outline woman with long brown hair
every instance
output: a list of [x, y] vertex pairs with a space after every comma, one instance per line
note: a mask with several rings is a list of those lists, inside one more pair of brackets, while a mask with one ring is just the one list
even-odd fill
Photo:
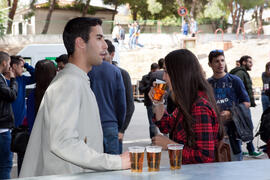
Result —
[[[167, 84], [172, 92], [176, 106], [174, 112], [170, 115], [166, 112], [162, 101], [152, 103], [156, 104], [154, 107], [155, 116], [154, 121], [162, 133], [169, 133], [171, 139], [169, 140], [165, 137], [157, 136], [152, 139], [153, 144], [161, 145], [165, 148], [168, 143], [177, 143], [184, 144], [183, 154], [182, 152], [183, 160], [183, 164], [214, 162], [215, 160], [215, 150], [219, 140], [223, 139], [224, 134], [223, 131], [223, 127], [219, 119], [218, 111], [211, 86], [207, 82], [202, 73], [202, 69], [195, 55], [187, 49], [181, 49], [170, 52], [165, 58], [165, 63], [166, 67], [163, 79], [166, 80]], [[154, 89], [152, 89], [149, 94], [150, 98], [153, 100]]]
[[35, 67], [35, 73], [36, 85], [35, 89], [31, 92], [27, 100], [27, 124], [31, 132], [34, 122], [35, 118], [39, 108], [41, 101], [46, 90], [55, 76], [57, 72], [57, 69], [55, 65], [52, 61], [48, 60], [42, 60], [38, 61]]

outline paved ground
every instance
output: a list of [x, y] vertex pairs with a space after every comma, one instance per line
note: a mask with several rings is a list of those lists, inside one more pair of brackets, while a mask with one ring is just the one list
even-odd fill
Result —
[[[144, 103], [137, 103], [136, 101], [135, 106], [135, 111], [133, 117], [129, 126], [127, 130], [126, 131], [124, 139], [124, 144], [123, 148], [125, 152], [129, 148], [127, 147], [137, 145], [140, 146], [146, 146], [150, 144], [151, 142], [149, 137], [148, 122], [147, 118], [146, 109], [143, 104]], [[262, 108], [260, 102], [261, 101], [257, 101], [257, 107], [251, 109], [253, 118], [253, 123], [256, 130], [257, 125], [258, 126], [262, 112]], [[169, 166], [168, 155], [167, 151], [163, 151], [162, 153], [161, 160], [161, 166]], [[14, 179], [17, 175], [17, 167], [16, 158], [14, 155], [14, 167], [12, 171], [12, 176]], [[257, 147], [264, 144], [257, 138], [255, 138], [253, 142], [254, 142], [254, 146]], [[246, 160], [251, 160], [255, 158], [248, 157], [243, 158]], [[147, 167], [146, 162], [146, 158], [145, 156], [144, 163], [144, 167]], [[262, 159], [260, 158], [266, 158], [266, 155], [264, 155], [258, 158]], [[243, 150], [246, 150], [245, 145], [243, 145]]]

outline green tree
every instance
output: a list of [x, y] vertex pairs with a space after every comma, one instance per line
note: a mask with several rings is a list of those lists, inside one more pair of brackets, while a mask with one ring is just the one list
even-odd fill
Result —
[[88, 9], [90, 5], [91, 0], [87, 0], [84, 8], [83, 7], [82, 17], [86, 17], [85, 16], [87, 13]]
[[203, 18], [206, 18], [210, 20], [210, 23], [211, 21], [213, 31], [214, 31], [218, 28], [220, 28], [224, 29], [224, 27], [227, 21], [229, 15], [229, 11], [226, 11], [226, 9], [222, 1], [223, 0], [213, 0], [209, 2], [205, 7], [205, 8], [202, 19]]
[[124, 4], [128, 2], [127, 0], [104, 0], [104, 2], [103, 0], [104, 4], [113, 5], [114, 7], [115, 12], [112, 17], [112, 21], [114, 21], [116, 13], [117, 13], [117, 9], [119, 6]]
[[19, 0], [13, 0], [13, 2], [10, 0], [8, 0], [8, 6], [11, 7], [9, 11], [8, 17], [9, 19], [8, 21], [7, 34], [11, 34], [12, 27], [13, 21], [16, 11], [18, 3]]
[[49, 0], [49, 4], [50, 4], [49, 8], [49, 12], [48, 12], [45, 24], [43, 29], [42, 34], [47, 34], [47, 32], [49, 28], [50, 23], [52, 14], [54, 10], [56, 4], [56, 0]]
[[[237, 28], [241, 26], [244, 22], [244, 15], [246, 10], [253, 9], [257, 7], [255, 6], [261, 6], [264, 2], [264, 0], [228, 0], [222, 0], [226, 8], [227, 7], [229, 9], [232, 17], [232, 28], [233, 32], [236, 32]], [[243, 23], [240, 23], [240, 17], [242, 16], [241, 21]]]
[[147, 0], [148, 7], [148, 11], [151, 12], [152, 15], [160, 13], [160, 12], [162, 9], [162, 4], [161, 3], [156, 1], [157, 0]]

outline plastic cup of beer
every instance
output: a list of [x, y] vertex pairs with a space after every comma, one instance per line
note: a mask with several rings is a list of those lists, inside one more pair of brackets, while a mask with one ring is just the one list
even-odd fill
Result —
[[168, 147], [168, 151], [170, 162], [170, 166], [171, 170], [181, 169], [182, 161], [182, 152], [184, 145], [182, 144], [168, 144], [167, 147]]
[[137, 146], [133, 146], [128, 148], [130, 156], [131, 166], [131, 172], [142, 172], [143, 166], [144, 155], [145, 147]]
[[153, 99], [157, 101], [160, 101], [162, 97], [165, 93], [166, 86], [166, 82], [161, 80], [158, 80], [158, 78], [155, 82], [154, 87], [154, 91], [155, 91]]
[[148, 146], [146, 147], [147, 157], [148, 167], [148, 171], [151, 172], [159, 171], [160, 167], [161, 154], [162, 148], [163, 147], [157, 146]]

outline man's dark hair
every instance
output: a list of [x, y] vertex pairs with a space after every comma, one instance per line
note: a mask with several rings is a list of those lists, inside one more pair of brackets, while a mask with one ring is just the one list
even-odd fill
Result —
[[73, 55], [73, 54], [75, 50], [75, 39], [78, 37], [80, 37], [87, 43], [89, 39], [89, 34], [91, 31], [91, 27], [93, 26], [102, 25], [102, 20], [98, 18], [80, 17], [79, 17], [71, 20], [67, 23], [64, 29], [63, 36], [63, 38], [64, 44], [69, 56]]
[[106, 44], [107, 42], [108, 49], [107, 49], [110, 55], [111, 54], [114, 52], [115, 52], [115, 47], [110, 40], [106, 39], [105, 40]]
[[63, 54], [61, 55], [58, 57], [57, 57], [55, 61], [58, 62], [56, 63], [63, 62], [65, 64], [69, 63], [68, 62], [68, 55], [67, 54]]
[[1, 51], [0, 52], [0, 63], [1, 65], [3, 61], [8, 61], [9, 57], [10, 57], [8, 53]]
[[158, 61], [158, 63], [159, 69], [163, 69], [165, 60], [163, 59], [165, 58], [160, 58]]
[[159, 65], [156, 63], [152, 63], [151, 66], [151, 70], [155, 70], [159, 68]]
[[213, 58], [215, 58], [221, 55], [225, 57], [224, 52], [223, 50], [213, 50], [209, 53], [208, 60], [209, 58], [209, 63], [212, 63]]
[[241, 66], [243, 63], [244, 61], [245, 63], [248, 59], [252, 59], [250, 56], [246, 55], [244, 56], [242, 56], [239, 61]]
[[14, 64], [19, 65], [21, 61], [22, 62], [23, 62], [22, 59], [22, 57], [20, 56], [10, 56], [11, 59], [10, 64], [11, 68], [13, 65]]

